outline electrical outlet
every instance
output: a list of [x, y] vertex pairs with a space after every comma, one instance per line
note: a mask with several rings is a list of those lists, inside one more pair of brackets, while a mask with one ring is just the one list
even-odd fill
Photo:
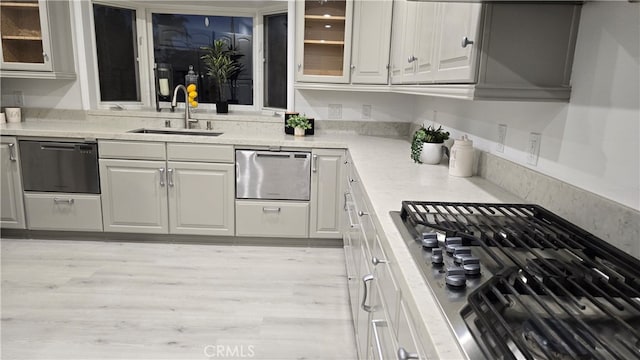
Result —
[[21, 91], [14, 91], [13, 94], [13, 98], [14, 96], [13, 102], [16, 107], [23, 107], [24, 105], [24, 99], [23, 92]]
[[540, 148], [541, 135], [540, 133], [530, 133], [529, 143], [528, 150], [527, 163], [536, 166], [538, 161]]
[[329, 104], [328, 107], [328, 119], [337, 120], [341, 120], [342, 118], [342, 104]]
[[372, 106], [367, 104], [366, 104], [362, 106], [362, 119], [370, 119], [371, 117], [371, 112]]
[[504, 153], [504, 148], [506, 136], [507, 129], [507, 125], [505, 124], [499, 124], [498, 127], [498, 141], [496, 147], [496, 151], [502, 153]]

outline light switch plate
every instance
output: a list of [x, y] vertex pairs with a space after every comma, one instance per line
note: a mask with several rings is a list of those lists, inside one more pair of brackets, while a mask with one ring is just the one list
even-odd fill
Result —
[[337, 120], [341, 120], [342, 118], [342, 104], [329, 104], [328, 107], [328, 119]]

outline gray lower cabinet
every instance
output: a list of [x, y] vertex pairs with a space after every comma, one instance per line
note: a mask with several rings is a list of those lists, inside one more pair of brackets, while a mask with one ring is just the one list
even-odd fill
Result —
[[0, 157], [1, 161], [0, 174], [0, 227], [4, 228], [25, 229], [25, 216], [23, 198], [23, 192], [19, 158], [18, 145], [15, 137], [10, 137], [2, 136], [0, 142]]
[[236, 236], [304, 238], [308, 236], [309, 202], [246, 200], [236, 200]]
[[28, 229], [33, 230], [85, 231], [103, 231], [101, 202], [100, 195], [88, 194], [62, 193], [49, 193], [25, 192], [24, 197]]
[[309, 237], [314, 238], [338, 238], [342, 237], [341, 224], [341, 215], [338, 210], [343, 202], [342, 181], [342, 173], [345, 151], [333, 149], [313, 149], [312, 154], [311, 203], [310, 230]]
[[[111, 232], [205, 235], [234, 235], [234, 171], [232, 146], [221, 145], [167, 143], [165, 148], [165, 143], [144, 142], [100, 141], [100, 157], [113, 157], [99, 159], [100, 167], [104, 231]], [[210, 158], [217, 162], [203, 162]]]
[[169, 233], [167, 200], [168, 196], [166, 188], [167, 184], [165, 174], [166, 170], [165, 161], [126, 160], [112, 159], [99, 159], [103, 211], [104, 231], [109, 232], [154, 233]]
[[343, 209], [343, 237], [352, 314], [356, 336], [359, 359], [396, 359], [401, 348], [403, 353], [413, 359], [426, 359], [426, 355], [407, 306], [404, 301], [393, 270], [395, 264], [383, 247], [384, 238], [376, 229], [375, 215], [367, 198], [365, 190], [348, 154], [343, 169], [343, 181], [345, 185]]
[[168, 182], [167, 186], [169, 197], [169, 232], [173, 234], [223, 235], [234, 235], [234, 164], [175, 162], [169, 161], [167, 170]]

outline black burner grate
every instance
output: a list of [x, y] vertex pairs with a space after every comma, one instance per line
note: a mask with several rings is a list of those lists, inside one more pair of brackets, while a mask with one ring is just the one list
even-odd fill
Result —
[[527, 204], [496, 204], [421, 202], [403, 201], [401, 216], [403, 220], [414, 225], [422, 225], [445, 232], [447, 236], [459, 236], [482, 247], [500, 267], [500, 271], [468, 296], [468, 305], [462, 313], [468, 328], [488, 358], [515, 359], [619, 359], [640, 358], [640, 317], [640, 261], [539, 206]]

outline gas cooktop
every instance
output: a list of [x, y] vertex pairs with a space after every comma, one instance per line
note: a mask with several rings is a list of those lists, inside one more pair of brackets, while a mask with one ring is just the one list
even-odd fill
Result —
[[489, 204], [404, 201], [400, 212], [390, 213], [461, 346], [470, 359], [640, 359], [640, 290], [640, 261], [541, 207], [529, 204]]

